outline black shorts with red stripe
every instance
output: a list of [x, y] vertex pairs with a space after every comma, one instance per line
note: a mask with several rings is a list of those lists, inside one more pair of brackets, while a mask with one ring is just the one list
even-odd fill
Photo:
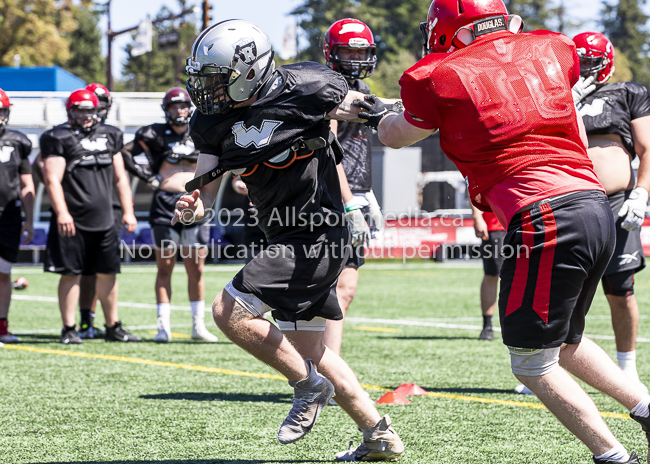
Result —
[[516, 214], [510, 223], [503, 250], [505, 258], [501, 273], [501, 288], [499, 298], [500, 318], [504, 343], [509, 346], [525, 348], [552, 348], [566, 344], [580, 344], [585, 325], [585, 318], [615, 245], [615, 222], [605, 194], [599, 191], [582, 191], [536, 203], [533, 208]]

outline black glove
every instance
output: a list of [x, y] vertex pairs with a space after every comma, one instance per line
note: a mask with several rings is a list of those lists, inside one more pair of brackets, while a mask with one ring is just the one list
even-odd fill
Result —
[[375, 95], [370, 95], [365, 97], [364, 101], [360, 100], [354, 100], [353, 105], [365, 110], [365, 111], [359, 113], [359, 117], [368, 121], [364, 123], [367, 127], [377, 130], [379, 124], [383, 117], [390, 113], [398, 113], [403, 111], [403, 106], [400, 100], [392, 104], [387, 104], [383, 102]]

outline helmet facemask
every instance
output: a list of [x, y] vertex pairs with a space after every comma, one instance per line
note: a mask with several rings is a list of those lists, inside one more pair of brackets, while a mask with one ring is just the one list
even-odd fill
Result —
[[[173, 126], [184, 126], [189, 124], [192, 114], [192, 109], [190, 104], [185, 102], [176, 102], [168, 105], [166, 109], [164, 109], [167, 122]], [[182, 111], [186, 116], [180, 116]]]
[[80, 106], [77, 106], [68, 110], [68, 117], [72, 125], [79, 129], [81, 131], [85, 133], [91, 132], [99, 122], [99, 117], [96, 108], [84, 108]]
[[[331, 54], [330, 60], [332, 65], [332, 69], [340, 73], [344, 76], [353, 79], [364, 79], [371, 76], [375, 69], [377, 61], [375, 47], [369, 46], [365, 44], [361, 47], [355, 47], [344, 44], [335, 44]], [[365, 60], [344, 60], [340, 58], [339, 54], [342, 49], [354, 50], [356, 48], [366, 48]]]
[[585, 78], [593, 76], [597, 77], [600, 71], [604, 70], [609, 63], [609, 60], [605, 53], [599, 50], [586, 50], [581, 48], [577, 50], [580, 61], [580, 75]]
[[223, 114], [229, 112], [233, 107], [235, 103], [227, 94], [228, 89], [236, 80], [239, 75], [235, 69], [222, 66], [218, 67], [196, 63], [191, 64], [191, 58], [187, 58], [187, 62], [186, 71], [189, 76], [186, 87], [192, 101], [199, 111], [204, 114]]
[[0, 107], [0, 128], [1, 128], [7, 125], [8, 123], [10, 112], [10, 108], [8, 107]]

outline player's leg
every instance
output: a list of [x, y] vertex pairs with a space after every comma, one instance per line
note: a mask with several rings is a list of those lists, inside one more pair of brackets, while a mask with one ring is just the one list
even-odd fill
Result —
[[11, 271], [11, 263], [0, 257], [0, 343], [17, 343], [19, 339], [8, 331], [8, 315], [12, 292]]
[[17, 261], [21, 238], [22, 226], [19, 210], [11, 210], [5, 209], [0, 216], [0, 342], [5, 343], [17, 343], [19, 339], [8, 330], [8, 316], [13, 286], [11, 279], [11, 272], [13, 264]]
[[198, 225], [199, 226], [186, 227], [182, 230], [180, 253], [187, 273], [188, 283], [188, 292], [190, 303], [192, 322], [192, 328], [191, 335], [192, 339], [215, 342], [219, 339], [205, 328], [205, 320], [204, 279], [203, 273], [205, 262], [208, 252], [207, 244], [209, 237], [209, 227], [206, 225]]
[[[341, 273], [338, 280], [336, 289], [338, 301], [344, 318], [351, 303], [355, 295], [358, 282], [358, 267], [347, 266]], [[340, 355], [342, 342], [342, 338], [344, 326], [344, 319], [336, 321], [332, 320], [327, 320], [324, 336], [324, 342], [327, 347], [335, 353]]]
[[153, 341], [164, 343], [170, 341], [172, 337], [171, 332], [171, 298], [172, 294], [171, 287], [171, 281], [174, 265], [175, 267], [178, 245], [180, 242], [180, 236], [179, 232], [170, 226], [154, 225], [152, 229], [153, 238], [155, 247], [154, 252], [156, 260], [157, 272], [155, 284], [155, 288], [157, 308], [157, 328], [158, 332]]
[[79, 336], [83, 339], [103, 338], [104, 333], [98, 329], [94, 325], [96, 301], [96, 276], [94, 275], [82, 275], [80, 279], [80, 290], [79, 303], [81, 319], [79, 330]]
[[83, 342], [76, 331], [75, 315], [79, 297], [79, 285], [80, 275], [61, 275], [58, 287], [58, 292], [59, 306], [63, 324], [61, 339], [61, 343], [66, 344], [79, 344]]
[[493, 331], [492, 320], [496, 309], [498, 289], [499, 276], [503, 260], [501, 252], [505, 235], [505, 231], [491, 231], [488, 240], [483, 240], [481, 244], [480, 250], [483, 263], [484, 275], [480, 288], [480, 295], [483, 324], [482, 330], [479, 336], [479, 340], [493, 340]]

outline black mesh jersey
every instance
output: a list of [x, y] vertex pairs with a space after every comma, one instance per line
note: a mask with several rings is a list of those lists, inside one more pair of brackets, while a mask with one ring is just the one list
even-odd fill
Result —
[[123, 134], [118, 128], [100, 123], [89, 133], [84, 133], [67, 123], [54, 127], [41, 135], [40, 146], [43, 159], [52, 156], [62, 156], [66, 162], [66, 168], [62, 182], [66, 205], [75, 222], [75, 227], [88, 231], [102, 231], [112, 228], [114, 222], [112, 205], [113, 189], [113, 156], [123, 148]]
[[650, 99], [647, 88], [640, 84], [633, 82], [622, 82], [602, 85], [594, 92], [585, 98], [579, 107], [580, 114], [583, 118], [588, 135], [607, 134], [618, 134], [622, 139], [624, 146], [634, 156], [635, 152], [632, 135], [631, 121], [646, 116], [650, 115]]
[[143, 152], [144, 150], [139, 142], [142, 141], [147, 145], [149, 152], [145, 153], [153, 172], [157, 174], [165, 160], [174, 165], [184, 159], [193, 163], [196, 163], [199, 153], [190, 137], [189, 127], [183, 134], [177, 134], [168, 123], [156, 123], [151, 125], [142, 127], [137, 131], [135, 136], [132, 154], [134, 156]]
[[306, 140], [318, 137], [328, 138], [330, 133], [326, 116], [347, 96], [348, 88], [346, 80], [339, 74], [320, 64], [306, 62], [278, 67], [265, 87], [260, 90], [258, 100], [248, 107], [235, 109], [224, 115], [206, 116], [196, 111], [191, 121], [191, 135], [199, 152], [219, 156], [219, 165], [228, 170], [249, 169], [241, 176], [249, 189], [249, 197], [257, 209], [260, 226], [271, 243], [289, 235], [297, 239], [304, 233], [308, 235], [310, 225], [301, 223], [298, 217], [309, 218], [316, 214], [343, 216], [343, 207], [334, 158], [329, 147], [315, 150], [311, 155], [301, 153], [299, 157], [288, 151], [289, 147], [301, 138]]
[[21, 198], [21, 192], [20, 175], [25, 174], [31, 174], [31, 166], [28, 157], [31, 152], [32, 145], [30, 141], [23, 133], [5, 128], [6, 129], [0, 131], [0, 215], [6, 209], [14, 208], [19, 210], [20, 206], [15, 202]]
[[[338, 122], [337, 138], [343, 149], [344, 156], [341, 162], [343, 166], [350, 188], [353, 193], [364, 193], [370, 191], [372, 187], [371, 177], [372, 173], [372, 148], [371, 129], [361, 123], [342, 121]], [[360, 79], [356, 79], [350, 86], [354, 90], [367, 94], [371, 93], [367, 84]]]

